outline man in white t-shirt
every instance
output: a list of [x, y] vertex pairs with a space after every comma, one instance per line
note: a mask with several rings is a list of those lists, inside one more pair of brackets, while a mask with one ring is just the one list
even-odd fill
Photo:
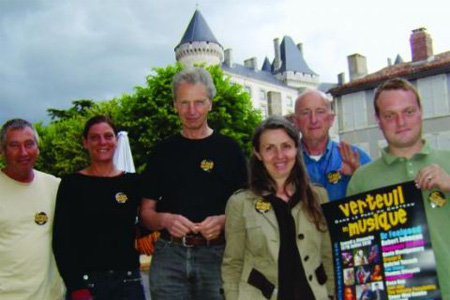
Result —
[[37, 133], [30, 123], [21, 119], [12, 119], [4, 124], [0, 132], [0, 151], [6, 164], [0, 172], [0, 299], [5, 300], [58, 300], [63, 298], [64, 287], [56, 266], [51, 247], [51, 237], [55, 203], [59, 179], [51, 175], [34, 170], [34, 166], [39, 153]]

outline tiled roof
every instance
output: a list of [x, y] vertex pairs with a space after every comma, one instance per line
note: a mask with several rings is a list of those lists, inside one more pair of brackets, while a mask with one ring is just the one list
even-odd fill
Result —
[[223, 63], [222, 66], [223, 71], [237, 75], [239, 75], [268, 83], [283, 87], [289, 89], [296, 90], [295, 88], [287, 86], [287, 85], [280, 81], [273, 75], [269, 72], [265, 71], [255, 70], [249, 67], [243, 65], [237, 64], [233, 64], [232, 68]]
[[280, 46], [280, 53], [282, 64], [279, 70], [275, 70], [278, 74], [279, 72], [292, 71], [304, 73], [314, 75], [318, 75], [310, 69], [303, 57], [302, 51], [296, 46], [291, 37], [285, 36]]
[[351, 93], [358, 91], [377, 87], [382, 82], [390, 78], [397, 77], [402, 77], [410, 80], [435, 75], [450, 72], [450, 51], [448, 51], [431, 57], [426, 60], [413, 62], [401, 63], [386, 67], [376, 72], [336, 87], [329, 91], [335, 96]]
[[182, 38], [180, 42], [175, 49], [179, 46], [186, 43], [197, 41], [211, 42], [220, 45], [220, 44], [215, 37], [208, 25], [206, 21], [202, 15], [199, 10], [196, 10]]

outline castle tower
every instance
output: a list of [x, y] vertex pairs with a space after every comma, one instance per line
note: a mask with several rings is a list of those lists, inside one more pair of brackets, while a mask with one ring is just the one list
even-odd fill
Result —
[[275, 51], [275, 58], [273, 64], [273, 72], [277, 79], [283, 82], [288, 86], [296, 88], [301, 91], [305, 89], [316, 89], [320, 82], [319, 75], [310, 69], [303, 56], [302, 44], [295, 45], [291, 37], [285, 36], [280, 46], [278, 46], [278, 39], [274, 39]]
[[199, 10], [197, 9], [194, 14], [179, 44], [175, 48], [176, 60], [185, 66], [188, 67], [198, 64], [204, 63], [207, 65], [214, 65], [221, 64], [224, 56], [223, 48], [214, 36], [211, 30]]

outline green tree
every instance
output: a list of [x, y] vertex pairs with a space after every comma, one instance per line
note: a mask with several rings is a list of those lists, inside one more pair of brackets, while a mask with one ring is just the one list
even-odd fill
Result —
[[[59, 110], [49, 109], [48, 111], [52, 118], [52, 120], [48, 126], [45, 126], [41, 123], [35, 124], [40, 140], [39, 146], [40, 148], [40, 155], [36, 165], [37, 169], [59, 176], [71, 173], [81, 169], [89, 164], [89, 158], [82, 145], [82, 133], [84, 125], [89, 118], [95, 115], [102, 114], [110, 116], [113, 120], [120, 108], [116, 99], [107, 101], [95, 102], [91, 100], [77, 100], [73, 101], [73, 107], [66, 110]], [[88, 105], [80, 105], [81, 102]]]
[[73, 103], [73, 107], [69, 108], [70, 109], [65, 110], [50, 108], [47, 111], [52, 120], [62, 120], [69, 119], [73, 117], [81, 115], [84, 116], [88, 114], [90, 109], [94, 107], [95, 107], [95, 102], [92, 100], [86, 99], [82, 99], [80, 100], [76, 100], [71, 103]]
[[[59, 176], [70, 173], [85, 167], [88, 163], [88, 158], [81, 144], [81, 134], [83, 126], [87, 119], [96, 114], [105, 114], [111, 117], [119, 130], [127, 131], [129, 137], [135, 164], [138, 171], [144, 171], [148, 154], [154, 144], [180, 131], [180, 121], [174, 109], [171, 85], [173, 76], [182, 70], [182, 66], [178, 64], [156, 69], [146, 79], [146, 86], [139, 86], [135, 88], [135, 93], [131, 95], [124, 95], [119, 98], [108, 101], [96, 102], [89, 100], [78, 100], [73, 102], [73, 107], [66, 110], [49, 109], [52, 120], [48, 126], [38, 125], [38, 129], [41, 136], [41, 157], [38, 163], [38, 168]], [[232, 85], [218, 66], [208, 67], [217, 89], [217, 94], [213, 101], [213, 108], [208, 117], [209, 123], [212, 128], [234, 138], [243, 148], [248, 155], [251, 150], [251, 136], [254, 129], [261, 121], [261, 114], [252, 108], [250, 96], [238, 85]]]
[[73, 117], [62, 119], [45, 127], [37, 123], [36, 128], [40, 137], [40, 154], [36, 168], [40, 170], [54, 174], [59, 176], [70, 173], [82, 168], [88, 164], [88, 158], [81, 144], [81, 134], [85, 117], [83, 116], [73, 116]]

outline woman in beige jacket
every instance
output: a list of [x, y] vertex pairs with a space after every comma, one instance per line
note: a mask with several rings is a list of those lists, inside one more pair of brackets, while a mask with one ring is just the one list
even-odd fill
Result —
[[251, 160], [249, 190], [242, 190], [235, 193], [227, 203], [225, 224], [226, 246], [222, 267], [222, 274], [226, 299], [231, 300], [239, 299], [246, 300], [271, 299], [287, 300], [310, 299], [327, 299], [334, 295], [334, 285], [333, 266], [330, 241], [325, 221], [321, 212], [320, 203], [328, 201], [325, 189], [311, 186], [300, 155], [297, 132], [288, 121], [280, 117], [269, 117], [256, 129], [253, 139], [254, 154]]

